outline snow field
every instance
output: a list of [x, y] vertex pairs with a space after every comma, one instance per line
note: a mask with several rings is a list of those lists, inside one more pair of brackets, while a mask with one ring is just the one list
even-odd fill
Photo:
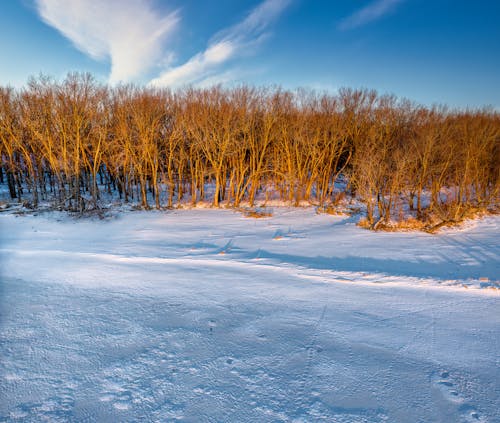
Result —
[[498, 283], [500, 247], [497, 237], [500, 219], [487, 218], [461, 230], [449, 230], [439, 235], [416, 233], [373, 233], [356, 227], [353, 218], [316, 215], [313, 210], [275, 208], [271, 218], [253, 220], [228, 210], [186, 210], [163, 213], [126, 212], [104, 221], [90, 219], [76, 220], [55, 213], [37, 216], [0, 215], [1, 314], [0, 325], [0, 421], [219, 421], [446, 422], [500, 422], [499, 348], [500, 320]]

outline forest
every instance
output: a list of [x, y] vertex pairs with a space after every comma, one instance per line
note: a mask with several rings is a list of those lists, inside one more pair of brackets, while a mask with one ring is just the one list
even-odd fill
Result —
[[291, 206], [312, 204], [325, 211], [353, 198], [363, 206], [365, 226], [375, 229], [411, 220], [423, 228], [433, 228], [484, 211], [497, 212], [499, 207], [500, 181], [500, 114], [492, 109], [456, 110], [441, 106], [428, 107], [391, 95], [380, 95], [374, 90], [342, 88], [335, 93], [321, 93], [305, 89], [290, 91], [278, 87], [264, 88], [257, 87], [160, 89], [130, 85], [111, 87], [98, 83], [90, 74], [73, 73], [60, 82], [44, 76], [32, 78], [24, 88], [0, 87], [0, 184], [11, 199], [33, 209], [47, 204], [54, 209], [82, 212], [101, 209], [112, 198], [123, 203], [132, 202], [143, 208], [165, 208], [209, 202], [215, 207], [254, 207], [257, 202], [272, 196]]

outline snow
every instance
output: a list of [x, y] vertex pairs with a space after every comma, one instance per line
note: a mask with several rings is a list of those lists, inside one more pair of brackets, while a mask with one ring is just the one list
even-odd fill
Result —
[[119, 213], [106, 219], [76, 219], [55, 212], [36, 215], [0, 214], [0, 421], [117, 421], [368, 422], [500, 422], [499, 342], [500, 336], [499, 280], [500, 266], [499, 217], [490, 217], [435, 235], [416, 232], [371, 232], [357, 227], [353, 217], [316, 214], [312, 208], [273, 208], [271, 217], [255, 219], [230, 210], [205, 209]]

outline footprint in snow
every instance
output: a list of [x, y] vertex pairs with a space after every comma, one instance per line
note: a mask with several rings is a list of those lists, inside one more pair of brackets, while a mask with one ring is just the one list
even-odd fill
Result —
[[484, 423], [486, 422], [475, 408], [472, 406], [466, 404], [459, 408], [461, 409], [460, 410], [465, 420], [465, 422], [470, 423]]
[[485, 421], [475, 407], [465, 402], [465, 400], [459, 393], [450, 377], [449, 371], [443, 371], [433, 378], [433, 382], [447, 400], [458, 405], [460, 403], [459, 410], [463, 418], [463, 421], [467, 423], [483, 423]]
[[445, 398], [451, 402], [458, 403], [462, 403], [463, 399], [455, 388], [453, 382], [449, 378], [449, 371], [444, 371], [432, 379], [435, 385], [441, 392]]
[[208, 322], [208, 324], [209, 332], [212, 333], [217, 326], [217, 322], [213, 319], [210, 319]]

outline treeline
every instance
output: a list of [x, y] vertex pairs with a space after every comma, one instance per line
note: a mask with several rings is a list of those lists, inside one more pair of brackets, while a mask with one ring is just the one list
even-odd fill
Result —
[[[27, 199], [35, 209], [42, 202], [50, 201], [58, 208], [81, 211], [99, 207], [104, 196], [115, 195], [125, 201], [136, 201], [143, 207], [169, 207], [182, 202], [211, 201], [215, 207], [222, 203], [237, 207], [243, 202], [253, 205], [260, 193], [271, 191], [282, 200], [297, 205], [305, 201], [325, 207], [339, 199], [339, 188], [366, 203], [367, 222], [372, 226], [400, 218], [404, 210], [411, 210], [420, 221], [437, 215], [442, 220], [459, 218], [472, 209], [498, 206], [500, 187], [500, 115], [491, 110], [451, 111], [441, 107], [429, 108], [368, 90], [341, 89], [337, 94], [320, 94], [305, 90], [294, 92], [253, 87], [163, 90], [132, 86], [107, 87], [99, 84], [89, 74], [70, 74], [62, 83], [43, 77], [31, 80], [25, 88], [17, 90], [0, 86], [0, 183], [7, 185], [11, 199]], [[348, 184], [335, 184], [341, 176]]]

